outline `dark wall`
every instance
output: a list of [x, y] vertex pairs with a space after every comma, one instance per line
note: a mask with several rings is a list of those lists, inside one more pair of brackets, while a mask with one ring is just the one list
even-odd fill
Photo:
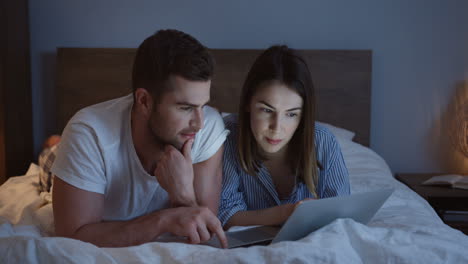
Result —
[[28, 1], [24, 0], [16, 1], [1, 1], [0, 31], [2, 36], [2, 41], [0, 41], [0, 51], [1, 55], [0, 60], [0, 124], [0, 181], [2, 182], [6, 177], [24, 174], [33, 157], [32, 152], [32, 108], [31, 101], [29, 37], [29, 30]]
[[448, 146], [442, 141], [444, 128], [441, 121], [458, 83], [468, 78], [468, 0], [398, 0], [386, 1], [364, 0], [298, 0], [294, 1], [274, 0], [249, 0], [227, 1], [212, 0], [194, 1], [183, 0], [169, 1], [144, 0], [140, 1], [108, 0], [97, 1], [85, 0], [76, 1], [42, 0], [30, 1], [31, 43], [34, 119], [34, 137], [36, 154], [47, 135], [55, 132], [53, 116], [54, 110], [54, 63], [56, 47], [136, 47], [148, 35], [161, 28], [176, 28], [190, 33], [210, 48], [252, 48], [261, 49], [273, 44], [284, 43], [298, 49], [369, 49], [373, 50], [371, 133], [371, 147], [387, 161], [393, 171], [404, 172], [438, 172], [446, 169], [441, 162], [441, 149]]

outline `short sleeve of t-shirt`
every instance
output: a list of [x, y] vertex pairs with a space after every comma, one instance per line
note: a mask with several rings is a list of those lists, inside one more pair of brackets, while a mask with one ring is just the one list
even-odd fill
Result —
[[104, 161], [95, 133], [90, 127], [79, 123], [69, 123], [63, 133], [62, 138], [57, 150], [57, 156], [51, 169], [53, 174], [69, 184], [81, 189], [92, 192], [104, 194], [107, 181], [106, 181]]
[[229, 133], [229, 131], [225, 129], [224, 123], [222, 118], [218, 111], [211, 107], [205, 105], [204, 110], [204, 126], [197, 135], [196, 135], [191, 154], [193, 163], [197, 163], [202, 162], [208, 159], [215, 154], [224, 142], [226, 138]]

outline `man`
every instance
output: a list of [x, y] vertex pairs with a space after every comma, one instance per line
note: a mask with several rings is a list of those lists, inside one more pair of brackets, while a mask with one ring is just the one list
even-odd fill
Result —
[[208, 240], [215, 233], [223, 246], [227, 246], [226, 238], [217, 216], [221, 179], [222, 146], [227, 134], [222, 119], [214, 109], [204, 106], [209, 102], [211, 78], [213, 73], [213, 59], [207, 49], [191, 36], [177, 30], [161, 30], [148, 38], [139, 46], [134, 63], [132, 80], [133, 94], [95, 105], [79, 111], [69, 122], [64, 130], [55, 161], [51, 170], [55, 176], [53, 188], [53, 205], [56, 234], [92, 243], [98, 246], [109, 247], [130, 246], [152, 241], [165, 232], [187, 237], [191, 243], [199, 243]]

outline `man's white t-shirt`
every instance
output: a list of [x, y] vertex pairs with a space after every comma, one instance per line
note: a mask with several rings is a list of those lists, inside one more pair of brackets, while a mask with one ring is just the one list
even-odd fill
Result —
[[[76, 113], [64, 130], [54, 163], [51, 170], [53, 174], [69, 184], [87, 191], [104, 194], [105, 202], [103, 220], [128, 220], [156, 210], [169, 207], [168, 194], [159, 184], [155, 177], [148, 174], [144, 169], [136, 153], [133, 143], [131, 132], [131, 111], [133, 104], [133, 97], [131, 93], [130, 95], [101, 103], [83, 109]], [[215, 109], [204, 106], [204, 127], [196, 134], [191, 153], [193, 163], [205, 161], [215, 154], [225, 140], [228, 133], [221, 117]]]

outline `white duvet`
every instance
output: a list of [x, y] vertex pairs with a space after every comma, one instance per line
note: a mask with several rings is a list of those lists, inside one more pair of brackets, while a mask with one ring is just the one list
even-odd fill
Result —
[[340, 140], [341, 147], [350, 173], [352, 193], [376, 190], [390, 187], [396, 190], [367, 226], [348, 219], [339, 219], [298, 241], [290, 242], [283, 242], [270, 246], [258, 246], [225, 250], [206, 246], [177, 243], [163, 243], [153, 242], [138, 246], [122, 248], [99, 248], [91, 244], [71, 239], [51, 237], [53, 230], [52, 208], [49, 194], [37, 192], [38, 178], [36, 174], [37, 168], [33, 164], [25, 176], [13, 177], [0, 187], [0, 263], [7, 263], [240, 263], [468, 263], [468, 236], [444, 224], [425, 200], [394, 179], [386, 163], [371, 150], [350, 141]]

